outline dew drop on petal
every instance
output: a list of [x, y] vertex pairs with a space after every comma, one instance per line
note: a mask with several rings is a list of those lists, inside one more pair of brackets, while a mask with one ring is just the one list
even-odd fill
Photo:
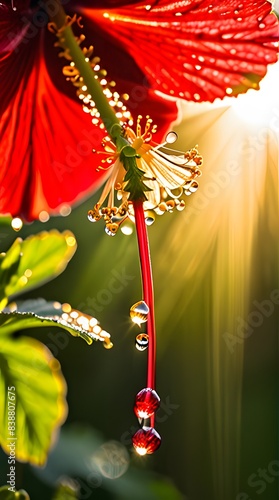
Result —
[[140, 326], [142, 322], [143, 323], [147, 321], [147, 317], [149, 312], [149, 308], [145, 302], [144, 301], [140, 301], [131, 306], [130, 311], [130, 316], [133, 322], [139, 325]]
[[176, 132], [172, 131], [170, 132], [166, 135], [165, 142], [169, 144], [173, 144], [177, 140], [178, 136]]
[[136, 395], [134, 409], [135, 415], [139, 418], [145, 419], [151, 417], [154, 413], [159, 407], [160, 403], [160, 399], [156, 391], [150, 388], [144, 388]]
[[139, 351], [143, 351], [147, 349], [149, 341], [149, 338], [147, 334], [143, 333], [137, 335], [135, 341], [136, 347]]
[[154, 453], [159, 447], [161, 443], [161, 437], [154, 428], [144, 426], [135, 433], [132, 438], [132, 442], [135, 449], [138, 454], [144, 456], [142, 455], [150, 454]]

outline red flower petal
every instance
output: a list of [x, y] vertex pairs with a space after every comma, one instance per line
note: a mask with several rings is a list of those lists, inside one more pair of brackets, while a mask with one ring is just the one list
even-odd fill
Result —
[[[27, 220], [37, 219], [41, 211], [46, 211], [51, 214], [58, 213], [61, 206], [77, 202], [97, 188], [103, 180], [105, 173], [95, 171], [100, 163], [100, 156], [92, 154], [92, 149], [101, 149], [101, 141], [105, 133], [93, 125], [89, 116], [85, 114], [72, 86], [62, 75], [60, 61], [53, 46], [55, 38], [47, 34], [47, 40], [44, 46], [42, 37], [37, 36], [26, 38], [14, 48], [14, 52], [8, 51], [0, 56], [1, 95], [0, 112], [0, 156], [1, 160], [0, 177], [0, 213], [4, 214], [9, 213], [20, 216]], [[177, 109], [174, 102], [164, 101], [152, 92], [147, 92], [145, 88], [144, 105], [139, 109], [142, 113], [149, 113], [153, 102], [158, 103], [158, 120], [163, 132], [176, 117]], [[131, 111], [137, 108], [142, 98], [131, 101]], [[8, 31], [3, 30], [0, 45], [6, 38]], [[20, 35], [23, 31], [15, 23], [15, 27]], [[135, 84], [128, 83], [127, 90]], [[47, 45], [47, 62], [45, 59]]]
[[236, 0], [217, 2], [213, 5], [211, 0], [196, 0], [181, 2], [171, 2], [167, 0], [159, 0], [149, 4], [142, 2], [117, 8], [99, 9], [85, 8], [82, 12], [93, 20], [98, 26], [107, 31], [107, 35], [113, 43], [120, 44], [123, 50], [127, 50], [147, 77], [149, 82], [153, 88], [167, 94], [192, 100], [205, 100], [212, 101], [216, 98], [245, 92], [250, 88], [258, 88], [258, 82], [265, 75], [267, 65], [277, 60], [279, 32], [276, 15], [270, 14], [271, 6], [270, 2], [261, 0], [247, 0], [242, 3]]
[[[18, 54], [8, 57], [1, 66], [2, 71], [2, 96], [13, 94], [12, 99], [3, 111], [0, 126], [0, 155], [1, 159], [0, 182], [1, 187], [0, 208], [1, 213], [9, 213], [31, 219], [37, 217], [42, 210], [52, 212], [63, 204], [78, 200], [100, 181], [102, 176], [96, 172], [99, 159], [92, 154], [92, 148], [99, 145], [104, 133], [92, 126], [83, 112], [79, 102], [74, 102], [56, 89], [49, 77], [43, 57], [34, 48], [34, 44], [28, 43], [28, 51], [20, 50]], [[18, 55], [22, 58], [20, 64]], [[7, 99], [3, 99], [4, 105]]]

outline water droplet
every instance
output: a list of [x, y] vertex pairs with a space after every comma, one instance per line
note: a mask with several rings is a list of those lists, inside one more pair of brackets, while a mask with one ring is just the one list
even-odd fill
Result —
[[145, 302], [144, 301], [140, 301], [131, 306], [130, 311], [130, 316], [133, 322], [139, 325], [140, 326], [142, 322], [143, 323], [147, 321], [147, 317], [149, 312], [149, 308]]
[[94, 210], [90, 210], [89, 209], [87, 217], [90, 222], [95, 222], [101, 219], [102, 215], [97, 212], [99, 211]]
[[213, 28], [209, 30], [209, 35], [219, 35], [219, 30], [217, 28]]
[[111, 341], [105, 342], [107, 341], [103, 342], [103, 346], [107, 349], [109, 350], [110, 349], [113, 347], [113, 343]]
[[146, 350], [148, 346], [149, 338], [147, 334], [143, 333], [137, 335], [135, 340], [136, 344], [136, 348], [140, 351], [142, 351]]
[[108, 223], [105, 228], [105, 232], [110, 236], [115, 236], [117, 231], [119, 227], [120, 226], [116, 223]]
[[14, 231], [18, 231], [22, 228], [23, 224], [22, 220], [20, 219], [22, 218], [16, 217], [12, 219], [11, 224], [11, 225], [14, 230]]
[[121, 232], [125, 235], [131, 235], [133, 232], [133, 224], [131, 222], [127, 221], [126, 221], [120, 226]]
[[172, 131], [170, 131], [167, 135], [165, 139], [165, 142], [169, 144], [173, 144], [177, 140], [178, 136], [176, 132]]
[[145, 222], [147, 226], [151, 226], [155, 221], [155, 214], [154, 216], [153, 212], [149, 211], [145, 213]]
[[185, 205], [186, 205], [184, 200], [180, 200], [179, 204], [176, 206], [176, 209], [179, 211], [183, 211], [185, 207]]
[[134, 409], [135, 415], [139, 418], [145, 419], [151, 417], [158, 408], [160, 404], [160, 399], [156, 391], [150, 388], [144, 388], [136, 395]]
[[193, 193], [198, 189], [198, 183], [195, 181], [193, 181], [190, 186], [189, 189], [190, 192]]
[[111, 236], [115, 236], [116, 233], [112, 233], [107, 227], [105, 227], [105, 231], [107, 235]]
[[132, 442], [135, 449], [138, 454], [144, 456], [142, 455], [150, 454], [154, 453], [159, 447], [161, 443], [161, 438], [157, 431], [153, 428], [144, 426], [135, 433], [132, 438]]

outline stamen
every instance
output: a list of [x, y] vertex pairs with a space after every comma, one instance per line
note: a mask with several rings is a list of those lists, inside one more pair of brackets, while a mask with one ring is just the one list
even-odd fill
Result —
[[[202, 163], [202, 158], [199, 154], [197, 147], [185, 152], [180, 151], [169, 148], [167, 144], [173, 144], [177, 139], [177, 132], [169, 132], [164, 143], [158, 145], [152, 142], [152, 134], [156, 127], [151, 118], [147, 115], [144, 129], [142, 133], [142, 116], [138, 115], [136, 123], [136, 133], [127, 123], [123, 125], [123, 135], [137, 153], [136, 162], [139, 172], [144, 172], [142, 178], [143, 184], [147, 189], [143, 204], [146, 226], [153, 224], [155, 219], [154, 211], [158, 216], [167, 213], [171, 213], [175, 210], [182, 211], [186, 207], [182, 196], [189, 196], [198, 189], [197, 177], [201, 175], [199, 167]], [[104, 151], [96, 153], [107, 156], [97, 170], [107, 170], [112, 167], [112, 173], [104, 189], [98, 204], [98, 210], [108, 197], [108, 207], [101, 210], [102, 216], [93, 216], [94, 209], [88, 212], [88, 219], [93, 222], [103, 217], [106, 225], [106, 233], [114, 236], [121, 224], [128, 218], [134, 223], [134, 210], [133, 205], [129, 198], [130, 193], [127, 187], [128, 181], [125, 182], [126, 170], [121, 166], [120, 157], [115, 145], [110, 138], [106, 137], [102, 142]], [[117, 190], [117, 199], [123, 201], [116, 213], [111, 213], [114, 205], [114, 194]], [[117, 224], [117, 226], [110, 226], [110, 224]], [[125, 201], [125, 209], [122, 208]]]
[[[74, 17], [66, 16], [64, 25], [59, 28], [54, 22], [48, 23], [48, 29], [57, 36], [58, 40], [54, 45], [61, 49], [58, 57], [63, 57], [69, 61], [69, 65], [65, 65], [63, 69], [63, 73], [66, 77], [77, 89], [77, 95], [83, 103], [83, 109], [86, 113], [91, 115], [93, 124], [103, 128], [105, 127], [101, 121], [100, 113], [87, 88], [81, 75], [79, 70], [73, 61], [69, 48], [65, 46], [64, 31], [75, 23], [81, 28], [81, 17], [73, 16]], [[94, 78], [98, 80], [103, 89], [104, 94], [108, 100], [110, 106], [117, 109], [116, 115], [121, 125], [127, 122], [132, 123], [132, 117], [123, 102], [130, 97], [126, 94], [121, 97], [114, 89], [116, 85], [114, 81], [110, 81], [107, 77], [107, 71], [100, 66], [100, 59], [97, 55], [93, 57], [94, 48], [91, 44], [89, 47], [83, 47], [82, 50], [85, 60], [90, 66], [92, 70]], [[79, 46], [84, 42], [85, 37], [82, 33], [80, 36], [74, 38]]]

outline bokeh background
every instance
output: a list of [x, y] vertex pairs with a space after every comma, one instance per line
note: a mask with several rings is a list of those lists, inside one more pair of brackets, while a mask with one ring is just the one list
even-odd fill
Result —
[[[140, 332], [129, 320], [129, 306], [142, 298], [136, 235], [107, 237], [102, 223], [92, 224], [87, 220], [87, 212], [98, 199], [98, 193], [77, 208], [67, 217], [54, 218], [44, 224], [38, 222], [23, 227], [18, 236], [22, 237], [52, 228], [73, 230], [78, 243], [78, 250], [64, 273], [53, 281], [27, 295], [67, 303], [97, 318], [110, 333], [115, 347], [107, 352], [100, 343], [89, 347], [81, 340], [59, 333], [55, 344], [53, 331], [39, 330], [35, 334], [51, 349], [59, 360], [68, 385], [69, 416], [61, 432], [61, 438], [50, 457], [48, 466], [42, 471], [18, 465], [18, 487], [24, 487], [34, 500], [49, 500], [57, 475], [70, 476], [80, 483], [80, 498], [115, 499], [253, 500], [257, 498], [271, 500], [278, 498], [279, 459], [278, 454], [278, 312], [279, 308], [278, 257], [279, 207], [278, 202], [279, 72], [276, 64], [263, 81], [259, 92], [249, 91], [247, 95], [211, 104], [181, 104], [181, 122], [174, 127], [179, 136], [177, 147], [186, 151], [197, 144], [204, 158], [203, 173], [198, 191], [188, 198], [185, 211], [159, 216], [149, 230], [155, 289], [155, 301], [158, 340], [157, 387], [163, 404], [158, 413], [156, 428], [163, 438], [160, 450], [152, 456], [136, 457], [131, 448], [131, 437], [137, 426], [132, 406], [135, 394], [146, 385], [146, 353], [135, 350], [135, 336]], [[11, 229], [1, 229], [1, 251], [7, 249], [16, 235]], [[110, 289], [112, 277], [117, 281], [118, 291]]]

